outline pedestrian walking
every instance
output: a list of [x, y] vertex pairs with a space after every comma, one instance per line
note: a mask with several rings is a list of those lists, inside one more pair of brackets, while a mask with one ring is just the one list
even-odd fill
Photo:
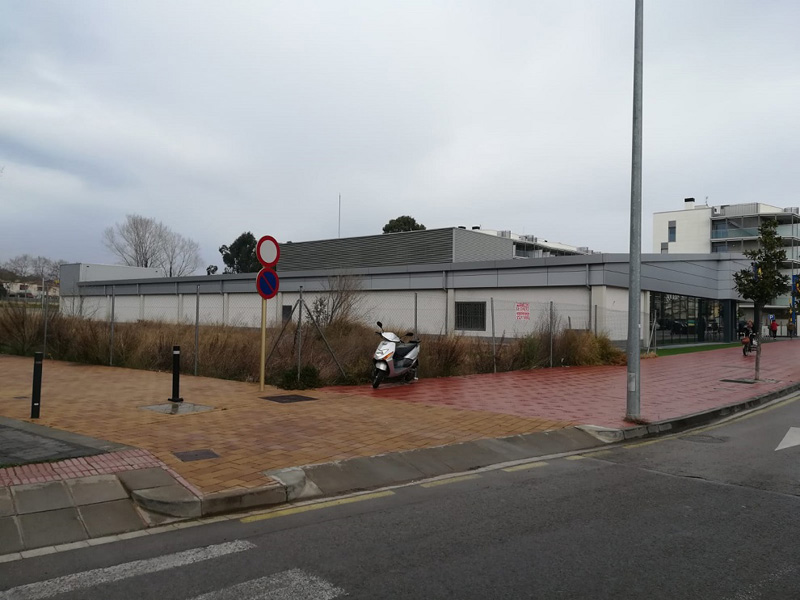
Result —
[[773, 319], [770, 324], [770, 334], [774, 341], [777, 337], [778, 324], [776, 319]]

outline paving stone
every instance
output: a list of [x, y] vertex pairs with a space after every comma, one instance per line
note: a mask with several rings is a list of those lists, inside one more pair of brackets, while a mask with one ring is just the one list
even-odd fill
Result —
[[24, 547], [22, 541], [17, 522], [17, 517], [4, 517], [0, 519], [0, 555], [21, 551]]
[[433, 477], [452, 472], [452, 468], [448, 465], [437, 458], [434, 453], [436, 448], [426, 448], [424, 449], [406, 451], [399, 453], [403, 459], [425, 475], [427, 477]]
[[126, 499], [81, 506], [77, 507], [90, 537], [94, 538], [139, 530], [146, 526], [137, 513], [132, 502]]
[[45, 512], [21, 515], [18, 519], [26, 549], [31, 549], [85, 540], [88, 536], [79, 518], [77, 508], [65, 508]]
[[175, 485], [176, 481], [168, 472], [160, 468], [149, 468], [118, 473], [118, 477], [125, 489], [130, 491], [139, 490], [164, 486]]
[[123, 499], [128, 499], [128, 494], [115, 475], [99, 475], [95, 476], [67, 480], [66, 482], [75, 504], [79, 506]]
[[506, 459], [502, 455], [489, 448], [477, 444], [473, 442], [467, 442], [465, 443], [452, 445], [429, 449], [429, 451], [435, 458], [451, 467], [451, 472], [460, 472], [478, 468], [502, 462]]
[[232, 492], [205, 495], [201, 502], [202, 516], [211, 515], [251, 508], [285, 503], [288, 499], [284, 485], [277, 484], [268, 487]]
[[54, 510], [73, 506], [73, 501], [67, 490], [66, 486], [60, 480], [51, 482], [12, 486], [11, 489], [18, 515]]
[[136, 490], [132, 492], [132, 497], [137, 504], [150, 511], [177, 517], [201, 517], [201, 500], [187, 489], [173, 480], [172, 485]]
[[0, 424], [0, 464], [13, 465], [20, 465], [29, 463], [86, 456], [100, 453], [95, 449], [38, 434], [20, 430], [16, 428]]
[[0, 517], [4, 517], [14, 515], [15, 511], [10, 489], [11, 488], [5, 487], [0, 487]]

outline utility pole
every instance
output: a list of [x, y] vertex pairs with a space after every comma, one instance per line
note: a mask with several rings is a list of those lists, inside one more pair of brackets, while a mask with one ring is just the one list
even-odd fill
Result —
[[640, 419], [640, 348], [641, 326], [641, 213], [642, 191], [642, 91], [643, 69], [643, 0], [635, 0], [634, 73], [633, 99], [632, 159], [630, 231], [629, 277], [628, 328], [627, 351], [627, 397], [626, 418], [630, 420]]

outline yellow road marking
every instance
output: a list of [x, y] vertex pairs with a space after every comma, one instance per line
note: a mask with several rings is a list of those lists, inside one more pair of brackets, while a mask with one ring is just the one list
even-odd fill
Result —
[[611, 454], [613, 452], [610, 450], [601, 450], [599, 451], [591, 452], [584, 455], [586, 457], [600, 457]]
[[547, 462], [540, 461], [518, 465], [502, 469], [503, 471], [510, 472], [518, 471], [523, 470], [540, 467], [547, 466]]
[[421, 484], [419, 485], [426, 488], [449, 484], [480, 478], [480, 476], [476, 474], [468, 475], [446, 479], [439, 480]]
[[279, 510], [263, 514], [241, 518], [239, 522], [246, 523], [296, 514], [337, 506], [363, 501], [375, 499], [394, 495], [394, 491], [385, 491], [355, 496], [334, 500]]
[[574, 461], [577, 460], [581, 460], [585, 458], [584, 456], [580, 455], [572, 455], [574, 456], [569, 456], [564, 459], [566, 460], [570, 460]]

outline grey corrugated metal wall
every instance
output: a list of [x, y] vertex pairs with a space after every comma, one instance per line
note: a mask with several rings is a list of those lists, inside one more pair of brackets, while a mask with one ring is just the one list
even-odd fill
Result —
[[348, 238], [281, 244], [281, 254], [278, 266], [279, 271], [296, 271], [330, 269], [348, 269], [416, 264], [436, 264], [453, 262], [453, 229], [437, 229]]
[[514, 258], [514, 243], [511, 239], [483, 233], [474, 232], [470, 230], [454, 229], [454, 241], [453, 262], [463, 262], [493, 260], [505, 260]]

